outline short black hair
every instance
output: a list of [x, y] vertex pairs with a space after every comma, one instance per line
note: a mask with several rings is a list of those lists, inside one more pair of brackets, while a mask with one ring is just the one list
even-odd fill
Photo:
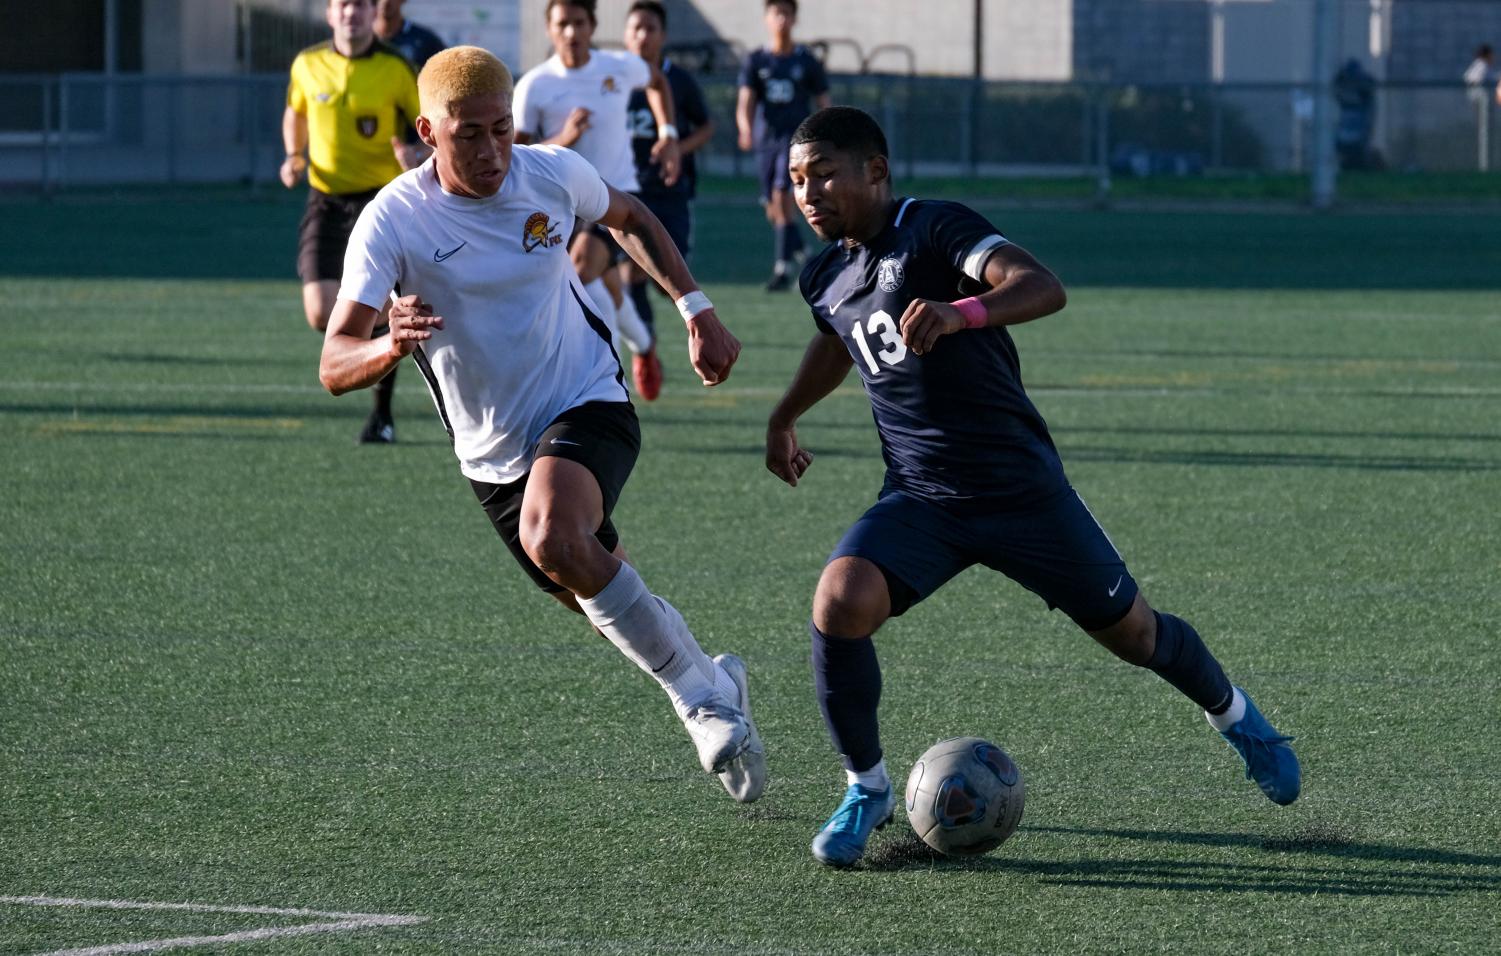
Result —
[[583, 9], [587, 14], [591, 24], [597, 25], [596, 0], [549, 0], [544, 10], [544, 16], [550, 23], [550, 11], [555, 7], [563, 6], [568, 7], [577, 7]]
[[789, 7], [794, 16], [798, 13], [798, 5], [797, 0], [765, 0], [764, 7], [770, 7], [776, 5]]
[[1479, 58], [1489, 58], [1493, 53], [1493, 47], [1488, 43], [1483, 43], [1478, 47], [1476, 55]]
[[646, 12], [654, 14], [659, 20], [664, 31], [667, 26], [668, 18], [665, 6], [657, 0], [634, 0], [627, 12], [627, 18], [638, 12]]
[[817, 111], [800, 123], [789, 143], [795, 145], [817, 142], [829, 142], [836, 150], [854, 153], [862, 160], [876, 156], [889, 157], [887, 141], [879, 125], [869, 114], [857, 108], [845, 106], [834, 106]]

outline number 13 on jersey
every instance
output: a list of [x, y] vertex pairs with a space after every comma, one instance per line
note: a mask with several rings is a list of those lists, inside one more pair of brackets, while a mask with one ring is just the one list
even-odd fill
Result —
[[[881, 368], [876, 356], [887, 365], [896, 365], [902, 361], [908, 350], [899, 333], [895, 322], [889, 313], [881, 310], [872, 314], [863, 328], [859, 319], [852, 324], [851, 335], [872, 375], [880, 375]], [[882, 346], [878, 351], [873, 351], [866, 336], [878, 338]]]

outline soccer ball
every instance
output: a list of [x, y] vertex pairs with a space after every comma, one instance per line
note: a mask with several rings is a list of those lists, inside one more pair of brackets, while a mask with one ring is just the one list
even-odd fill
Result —
[[941, 740], [922, 754], [909, 773], [906, 790], [907, 819], [918, 837], [935, 850], [950, 855], [979, 855], [995, 849], [1014, 832], [1022, 816], [1025, 790], [1019, 770], [1004, 749], [975, 736]]

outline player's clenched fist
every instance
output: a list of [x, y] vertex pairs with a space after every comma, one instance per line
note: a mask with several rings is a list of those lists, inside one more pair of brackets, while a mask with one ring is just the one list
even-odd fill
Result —
[[737, 338], [725, 328], [711, 308], [700, 312], [688, 321], [690, 362], [705, 386], [717, 385], [726, 379], [740, 352], [741, 346]]
[[286, 156], [279, 170], [280, 180], [286, 188], [294, 188], [303, 176], [307, 166], [307, 160], [301, 154], [291, 154]]
[[403, 356], [413, 353], [420, 342], [431, 339], [434, 330], [443, 328], [443, 317], [434, 315], [432, 308], [415, 294], [398, 298], [390, 308], [388, 315], [392, 355]]
[[967, 328], [965, 318], [953, 304], [924, 299], [914, 299], [907, 307], [899, 323], [902, 339], [914, 353], [920, 355], [930, 351], [940, 336]]
[[767, 433], [766, 446], [766, 467], [776, 476], [791, 486], [796, 487], [798, 481], [810, 466], [813, 459], [812, 454], [798, 446], [795, 428], [785, 428], [770, 426]]

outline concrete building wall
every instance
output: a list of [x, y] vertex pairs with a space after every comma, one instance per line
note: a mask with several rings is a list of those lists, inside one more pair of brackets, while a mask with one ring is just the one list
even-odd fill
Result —
[[1206, 0], [1073, 0], [1073, 74], [1076, 79], [1123, 82], [1206, 82], [1210, 77], [1210, 9]]

